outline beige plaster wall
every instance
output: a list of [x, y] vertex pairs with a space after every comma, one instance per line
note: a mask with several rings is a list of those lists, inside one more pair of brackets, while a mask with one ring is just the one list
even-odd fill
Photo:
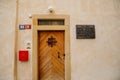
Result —
[[[66, 14], [70, 15], [70, 45], [71, 65], [71, 80], [120, 80], [120, 50], [120, 36], [119, 38], [120, 30], [120, 0], [19, 0], [19, 12], [18, 16], [19, 20], [19, 24], [32, 24], [32, 20], [29, 17], [29, 15], [36, 14], [48, 14], [48, 6], [52, 5], [57, 15], [58, 14]], [[14, 58], [13, 60], [14, 48], [14, 40], [15, 12], [15, 1], [13, 0], [0, 0], [0, 30], [0, 36], [3, 36], [0, 40], [0, 49], [0, 56], [0, 68], [0, 80], [7, 80], [7, 78], [11, 78], [9, 80], [13, 80], [13, 64]], [[32, 49], [33, 48], [31, 47], [29, 55], [29, 61], [27, 62], [19, 62], [17, 57], [17, 79], [20, 80], [32, 80]], [[76, 35], [75, 26], [77, 24], [94, 24], [96, 29], [96, 39], [76, 39]], [[21, 49], [26, 49], [26, 43], [30, 42], [32, 46], [32, 30], [19, 30], [18, 33], [18, 50]], [[2, 24], [6, 22], [10, 24]], [[6, 61], [6, 63], [4, 62], [2, 61]]]
[[15, 27], [15, 18], [16, 12], [15, 10], [16, 4], [15, 0], [0, 0], [0, 80], [13, 80], [14, 78], [13, 72], [14, 68], [14, 43]]

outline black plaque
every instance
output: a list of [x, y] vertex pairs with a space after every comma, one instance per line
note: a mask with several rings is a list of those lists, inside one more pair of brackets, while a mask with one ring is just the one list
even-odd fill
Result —
[[76, 25], [76, 38], [79, 39], [95, 39], [95, 26], [93, 25]]

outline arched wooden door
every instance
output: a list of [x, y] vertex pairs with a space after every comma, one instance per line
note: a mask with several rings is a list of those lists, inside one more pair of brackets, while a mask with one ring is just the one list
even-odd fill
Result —
[[38, 80], [65, 80], [65, 67], [64, 62], [65, 58], [64, 47], [64, 31], [39, 31], [38, 34]]

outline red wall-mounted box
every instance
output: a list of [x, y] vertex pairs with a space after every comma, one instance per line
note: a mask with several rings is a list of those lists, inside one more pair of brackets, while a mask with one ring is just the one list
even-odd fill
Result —
[[31, 25], [27, 24], [29, 25], [25, 25], [25, 29], [31, 29]]
[[28, 50], [20, 50], [19, 53], [19, 61], [28, 61]]

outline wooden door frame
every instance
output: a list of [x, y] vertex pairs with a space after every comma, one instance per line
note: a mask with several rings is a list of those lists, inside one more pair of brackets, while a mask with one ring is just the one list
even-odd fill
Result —
[[[69, 16], [67, 15], [53, 15], [49, 14], [51, 15], [34, 15], [32, 16], [33, 24], [33, 43], [32, 48], [33, 46], [32, 55], [32, 80], [38, 80], [38, 53], [37, 55], [38, 51], [38, 45], [37, 47], [38, 43], [38, 31], [60, 31], [60, 30], [64, 31], [65, 35], [64, 34], [65, 38], [65, 80], [71, 80], [71, 74], [70, 59], [70, 36], [69, 25], [70, 27], [69, 23], [70, 25], [69, 20]], [[61, 26], [57, 25], [46, 25], [48, 26], [44, 25], [38, 26], [38, 19], [64, 19], [65, 23], [65, 25], [59, 25]]]

